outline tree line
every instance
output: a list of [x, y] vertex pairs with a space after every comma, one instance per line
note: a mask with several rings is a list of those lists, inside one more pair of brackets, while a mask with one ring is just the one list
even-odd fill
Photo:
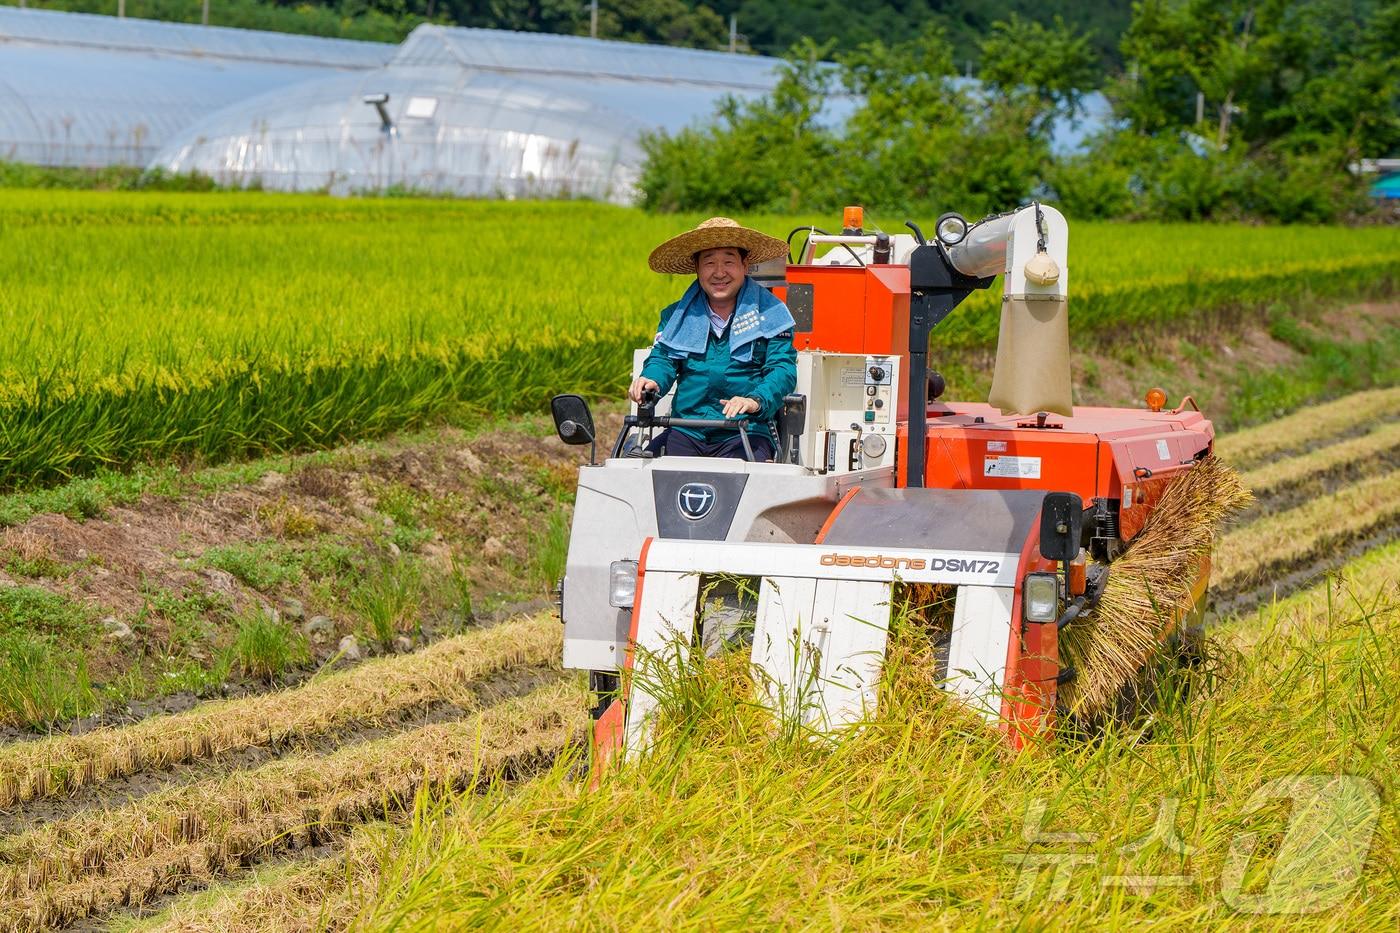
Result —
[[[848, 51], [808, 39], [791, 48], [774, 92], [757, 100], [726, 99], [708, 125], [645, 138], [644, 203], [650, 210], [830, 210], [847, 203], [880, 204], [884, 210], [933, 211], [956, 209], [977, 216], [1034, 198], [1057, 202], [1074, 217], [1178, 220], [1245, 219], [1285, 222], [1334, 222], [1363, 216], [1370, 209], [1364, 180], [1351, 169], [1358, 161], [1400, 153], [1400, 3], [1359, 0], [1138, 0], [1117, 47], [1122, 65], [1106, 72], [1088, 33], [1057, 18], [1048, 25], [1015, 14], [994, 24], [978, 41], [977, 82], [962, 81], [957, 47], [938, 23], [901, 41], [869, 40]], [[1108, 125], [1075, 154], [1053, 152], [1050, 131], [1057, 115], [1082, 118], [1084, 95], [1101, 89], [1113, 109]], [[840, 94], [853, 103], [849, 117], [835, 124], [826, 103]]]
[[[942, 27], [960, 52], [958, 64], [965, 70], [976, 65], [977, 40], [998, 16], [1013, 12], [1049, 23], [1057, 14], [1072, 26], [1090, 31], [1097, 56], [1107, 65], [1115, 60], [1118, 37], [1129, 22], [1129, 0], [1000, 0], [994, 13], [980, 0], [871, 0], [854, 5], [843, 0], [808, 0], [802, 3], [760, 0], [598, 0], [598, 37], [710, 49], [729, 48], [731, 15], [736, 18], [739, 50], [780, 56], [805, 37], [846, 50], [872, 40], [893, 41], [934, 23]], [[589, 0], [210, 0], [210, 24], [397, 43], [420, 23], [583, 35], [592, 29]], [[201, 21], [202, 0], [125, 0], [127, 16], [194, 23]], [[30, 7], [112, 15], [118, 0], [25, 0]]]

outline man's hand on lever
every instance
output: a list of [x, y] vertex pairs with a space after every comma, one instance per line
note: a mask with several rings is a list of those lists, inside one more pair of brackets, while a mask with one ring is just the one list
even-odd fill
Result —
[[639, 377], [632, 382], [628, 392], [628, 397], [634, 402], [641, 403], [644, 392], [660, 390], [658, 383], [651, 379], [643, 377]]
[[730, 419], [749, 414], [757, 413], [760, 409], [759, 401], [748, 397], [735, 396], [730, 398], [722, 400], [724, 418]]

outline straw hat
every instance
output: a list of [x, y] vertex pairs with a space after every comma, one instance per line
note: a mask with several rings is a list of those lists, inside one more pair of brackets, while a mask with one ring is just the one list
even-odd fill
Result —
[[742, 226], [730, 218], [714, 217], [703, 222], [693, 229], [667, 240], [653, 250], [649, 258], [649, 267], [659, 273], [694, 274], [696, 270], [695, 255], [702, 250], [725, 247], [734, 247], [747, 251], [746, 262], [752, 265], [788, 255], [787, 244], [782, 240]]

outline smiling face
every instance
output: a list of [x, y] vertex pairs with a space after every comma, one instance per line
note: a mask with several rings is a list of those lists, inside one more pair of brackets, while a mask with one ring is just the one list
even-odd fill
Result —
[[718, 304], [717, 312], [726, 306], [731, 306], [744, 283], [747, 268], [744, 256], [738, 248], [722, 247], [703, 250], [697, 254], [697, 276], [702, 289], [710, 300], [712, 307]]

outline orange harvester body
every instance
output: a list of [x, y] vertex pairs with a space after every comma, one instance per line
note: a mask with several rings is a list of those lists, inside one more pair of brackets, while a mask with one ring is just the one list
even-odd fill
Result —
[[[1086, 504], [1099, 498], [1118, 502], [1118, 534], [1128, 542], [1140, 531], [1172, 478], [1196, 465], [1198, 453], [1213, 447], [1214, 427], [1200, 411], [1078, 407], [1072, 416], [1005, 415], [987, 403], [929, 402], [924, 487], [939, 489], [1039, 490], [1076, 493]], [[789, 265], [785, 285], [775, 290], [779, 297], [800, 297], [804, 312], [793, 340], [797, 349], [901, 357], [900, 371], [908, 381], [910, 274], [908, 265], [858, 266]], [[1047, 727], [1054, 705], [1056, 676], [1060, 669], [1055, 625], [1028, 626], [1020, 639], [1013, 639], [1008, 653], [1002, 718], [1014, 740]], [[901, 385], [896, 484], [907, 486], [907, 399], [918, 395]], [[1056, 565], [1040, 556], [1037, 536], [1027, 540], [1020, 571], [1053, 570]], [[1203, 597], [1210, 566], [1204, 562], [1195, 590]], [[1012, 618], [1020, 618], [1020, 588]]]

